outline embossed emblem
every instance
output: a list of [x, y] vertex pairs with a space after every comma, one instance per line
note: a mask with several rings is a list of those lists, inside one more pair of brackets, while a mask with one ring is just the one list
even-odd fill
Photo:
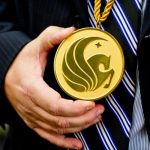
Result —
[[85, 28], [77, 31], [71, 36], [62, 42], [58, 49], [55, 57], [54, 68], [55, 75], [58, 82], [61, 87], [66, 93], [75, 98], [89, 100], [96, 100], [101, 98], [111, 93], [119, 83], [122, 77], [123, 72], [124, 68], [124, 59], [121, 47], [113, 37], [107, 33], [102, 31], [98, 29], [89, 28]]

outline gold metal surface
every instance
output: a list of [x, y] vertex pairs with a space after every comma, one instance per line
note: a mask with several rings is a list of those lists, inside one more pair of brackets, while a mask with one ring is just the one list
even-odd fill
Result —
[[113, 36], [106, 32], [99, 29], [91, 28], [84, 28], [76, 31], [69, 37], [62, 42], [58, 48], [55, 56], [54, 65], [54, 72], [58, 83], [63, 90], [70, 96], [77, 99], [90, 100], [98, 100], [106, 96], [112, 92], [116, 87], [119, 83], [121, 81], [124, 69], [124, 58], [122, 49], [120, 45]]

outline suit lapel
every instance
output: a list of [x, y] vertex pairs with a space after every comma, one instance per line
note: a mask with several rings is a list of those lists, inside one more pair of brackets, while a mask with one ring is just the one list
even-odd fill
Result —
[[150, 36], [149, 38], [150, 32], [150, 1], [148, 0], [143, 0], [142, 11], [141, 20], [141, 24], [140, 43], [138, 53], [138, 58], [139, 70], [140, 84], [141, 92], [142, 104], [145, 120], [146, 127], [149, 138], [150, 141], [150, 114], [149, 103], [147, 98], [149, 97], [149, 89], [145, 88], [150, 85], [150, 81], [149, 76], [150, 76], [149, 69], [149, 48], [148, 48], [150, 41]]
[[87, 0], [73, 0], [73, 4], [76, 9], [78, 14], [82, 20], [83, 24], [85, 25], [83, 26], [90, 26], [89, 19], [88, 11], [87, 4]]
[[150, 1], [148, 0], [143, 0], [142, 10], [141, 15], [141, 38], [144, 38], [142, 37], [148, 34], [150, 34]]

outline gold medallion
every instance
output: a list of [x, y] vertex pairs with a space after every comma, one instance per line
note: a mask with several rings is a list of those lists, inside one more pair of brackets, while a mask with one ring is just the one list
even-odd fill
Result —
[[60, 45], [57, 50], [55, 57], [54, 64], [54, 72], [58, 83], [63, 90], [70, 96], [77, 99], [90, 100], [97, 100], [102, 98], [110, 94], [117, 86], [121, 80], [123, 75], [124, 69], [124, 57], [122, 49], [120, 45], [114, 37], [110, 34], [97, 28], [84, 28], [76, 31], [69, 37], [64, 40]]

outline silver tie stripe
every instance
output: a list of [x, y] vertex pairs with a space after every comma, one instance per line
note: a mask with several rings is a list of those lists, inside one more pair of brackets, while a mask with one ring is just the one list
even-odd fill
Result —
[[[137, 53], [137, 45], [138, 41], [136, 36], [131, 26], [120, 5], [117, 0], [115, 0], [115, 2], [112, 8], [112, 12], [116, 21], [117, 22], [119, 27], [122, 31], [123, 35], [130, 47], [132, 52], [136, 57]], [[129, 138], [130, 132], [131, 124], [126, 114], [117, 101], [113, 94], [110, 94], [106, 99], [108, 104], [118, 119], [122, 128], [123, 132], [125, 135], [125, 136]], [[106, 150], [117, 150], [117, 147], [113, 141], [109, 132], [103, 121], [101, 121], [95, 125], [99, 136], [101, 139], [104, 145]], [[130, 95], [133, 97], [135, 96], [135, 85], [126, 69], [123, 77], [122, 82], [125, 87]], [[96, 20], [95, 22], [93, 11], [94, 13], [93, 7], [91, 4], [90, 0], [87, 0], [88, 10], [90, 18], [89, 19], [90, 22], [92, 27], [96, 27]], [[75, 133], [75, 137], [81, 140], [84, 145], [84, 150], [90, 150], [89, 146], [84, 137], [84, 134], [81, 132], [77, 133]], [[140, 0], [134, 0], [135, 4], [136, 5], [138, 10], [141, 10], [142, 5], [142, 1]], [[105, 30], [105, 27], [101, 26], [102, 29]]]

